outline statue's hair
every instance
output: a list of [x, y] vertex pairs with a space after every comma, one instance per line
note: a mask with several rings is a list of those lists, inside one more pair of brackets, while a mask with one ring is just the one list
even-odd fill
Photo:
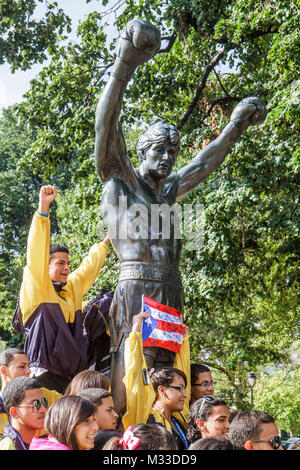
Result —
[[141, 135], [138, 141], [137, 146], [137, 153], [141, 162], [144, 158], [144, 152], [148, 150], [153, 143], [158, 143], [163, 142], [168, 139], [172, 145], [176, 145], [179, 151], [180, 141], [180, 134], [178, 130], [174, 125], [159, 121], [148, 128], [146, 132]]

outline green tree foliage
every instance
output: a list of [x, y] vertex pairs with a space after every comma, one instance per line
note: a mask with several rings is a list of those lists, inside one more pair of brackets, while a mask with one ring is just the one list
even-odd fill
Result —
[[[50, 3], [43, 0], [0, 0], [0, 64], [6, 62], [10, 64], [12, 72], [18, 69], [25, 70], [31, 67], [35, 63], [39, 62], [42, 63], [46, 58], [46, 51], [52, 52], [56, 47], [58, 40], [66, 28], [70, 33], [70, 19], [64, 14], [63, 10], [57, 8], [57, 2]], [[38, 3], [44, 3], [46, 12], [44, 18], [37, 21], [34, 16], [35, 11]]]
[[254, 405], [255, 409], [263, 410], [274, 416], [276, 423], [280, 428], [288, 431], [293, 435], [299, 435], [300, 431], [299, 406], [299, 400], [296, 400], [300, 390], [300, 371], [298, 366], [297, 368], [282, 370], [277, 370], [270, 375], [266, 373], [261, 374], [259, 382], [254, 389]]
[[[184, 237], [182, 260], [182, 269], [185, 292], [185, 317], [191, 331], [192, 359], [209, 364], [224, 377], [219, 391], [241, 407], [248, 407], [246, 372], [272, 362], [285, 361], [285, 351], [299, 333], [299, 307], [296, 302], [299, 289], [299, 142], [299, 72], [297, 68], [299, 57], [299, 32], [296, 26], [297, 10], [295, 1], [225, 0], [221, 1], [191, 0], [171, 0], [165, 4], [155, 0], [127, 1], [115, 22], [120, 31], [133, 17], [140, 17], [159, 26], [162, 32], [162, 50], [154, 59], [137, 70], [126, 93], [121, 120], [131, 159], [137, 164], [135, 142], [142, 129], [155, 120], [162, 119], [175, 123], [181, 131], [182, 147], [177, 167], [184, 165], [204, 146], [220, 134], [237, 102], [247, 96], [258, 96], [267, 104], [268, 118], [262, 126], [248, 129], [230, 153], [221, 167], [183, 202], [203, 205], [205, 218], [201, 227], [203, 244], [191, 251]], [[104, 13], [95, 12], [79, 25], [77, 42], [64, 44], [50, 53], [51, 61], [42, 71], [16, 111], [19, 120], [28, 126], [34, 136], [32, 144], [19, 161], [20, 166], [53, 182], [65, 164], [69, 171], [69, 185], [58, 201], [59, 232], [55, 236], [68, 241], [74, 254], [73, 262], [74, 268], [93, 242], [104, 235], [99, 208], [101, 197], [101, 184], [95, 173], [93, 158], [94, 136], [94, 118], [97, 101], [114, 60], [115, 40], [107, 46], [107, 29]], [[113, 289], [117, 281], [118, 269], [115, 256], [110, 255], [93, 293], [100, 284]]]
[[2, 339], [13, 345], [18, 343], [19, 337], [12, 335], [11, 324], [11, 318], [16, 306], [16, 301], [21, 280], [23, 259], [25, 253], [27, 236], [31, 217], [41, 179], [35, 176], [27, 170], [18, 169], [18, 162], [31, 144], [34, 139], [31, 133], [23, 126], [19, 126], [11, 108], [3, 111], [3, 116], [0, 123], [0, 249], [1, 253], [0, 272], [0, 312], [1, 324], [0, 331]]

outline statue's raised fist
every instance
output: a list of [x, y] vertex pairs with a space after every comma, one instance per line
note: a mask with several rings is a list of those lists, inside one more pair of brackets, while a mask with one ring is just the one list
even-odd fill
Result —
[[139, 19], [136, 19], [129, 22], [122, 33], [118, 46], [117, 53], [118, 58], [128, 64], [139, 65], [151, 59], [158, 51], [160, 49], [161, 39], [160, 31], [151, 24]]
[[255, 97], [249, 97], [242, 100], [235, 108], [233, 112], [230, 121], [236, 123], [240, 128], [244, 129], [251, 125], [258, 125], [262, 123], [266, 118], [267, 112], [266, 108], [264, 104], [259, 98]]

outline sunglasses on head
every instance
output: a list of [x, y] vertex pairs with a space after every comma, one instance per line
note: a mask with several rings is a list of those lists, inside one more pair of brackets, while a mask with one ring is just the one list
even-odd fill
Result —
[[277, 449], [279, 448], [281, 444], [281, 440], [280, 436], [274, 436], [270, 438], [272, 439], [266, 440], [254, 440], [251, 442], [255, 442], [257, 443], [262, 442], [266, 442], [270, 444], [272, 448], [273, 449]]
[[33, 407], [34, 409], [34, 411], [39, 411], [43, 405], [46, 409], [48, 406], [48, 400], [44, 397], [40, 399], [36, 399], [30, 404], [19, 405], [18, 407]]
[[202, 410], [205, 403], [210, 403], [214, 402], [215, 398], [214, 396], [210, 395], [205, 395], [202, 399], [202, 400], [198, 414], [198, 418], [200, 417], [201, 413]]

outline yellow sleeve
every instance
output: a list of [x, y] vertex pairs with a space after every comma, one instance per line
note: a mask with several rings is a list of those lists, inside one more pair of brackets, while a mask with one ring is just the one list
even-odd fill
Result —
[[9, 424], [9, 421], [7, 413], [3, 412], [4, 413], [0, 413], [0, 434], [3, 434], [4, 432], [4, 427]]
[[[125, 429], [130, 425], [147, 422], [152, 406], [155, 400], [155, 393], [149, 377], [143, 351], [143, 343], [141, 333], [131, 333], [125, 342], [124, 360], [125, 366], [125, 376], [123, 380], [126, 389], [127, 407], [127, 411], [123, 418], [123, 424]], [[144, 384], [143, 373], [143, 368], [146, 372], [149, 380], [149, 385]]]
[[189, 406], [191, 391], [191, 383], [190, 368], [191, 370], [190, 361], [190, 347], [189, 336], [186, 336], [183, 341], [180, 351], [175, 357], [174, 363], [174, 367], [184, 372], [187, 378], [187, 389], [186, 387], [187, 395], [185, 402], [184, 407], [181, 413], [186, 417], [188, 416], [189, 412]]
[[88, 291], [92, 286], [96, 279], [105, 261], [106, 255], [108, 250], [108, 246], [104, 243], [100, 243], [92, 246], [87, 256], [83, 260], [79, 267], [69, 275], [68, 279], [68, 283], [72, 285], [74, 289], [81, 289], [81, 296], [83, 297]]
[[23, 272], [23, 279], [20, 294], [20, 307], [24, 317], [23, 320], [25, 322], [32, 311], [43, 301], [50, 301], [49, 296], [49, 287], [51, 283], [49, 272], [49, 256], [50, 234], [50, 217], [40, 216], [37, 211], [33, 217], [27, 241], [27, 256], [26, 265]]
[[29, 232], [27, 244], [27, 257], [25, 271], [30, 276], [32, 281], [35, 283], [37, 288], [42, 288], [46, 277], [50, 279], [49, 270], [49, 257], [50, 235], [50, 215], [46, 216], [41, 216], [37, 211], [34, 215]]

